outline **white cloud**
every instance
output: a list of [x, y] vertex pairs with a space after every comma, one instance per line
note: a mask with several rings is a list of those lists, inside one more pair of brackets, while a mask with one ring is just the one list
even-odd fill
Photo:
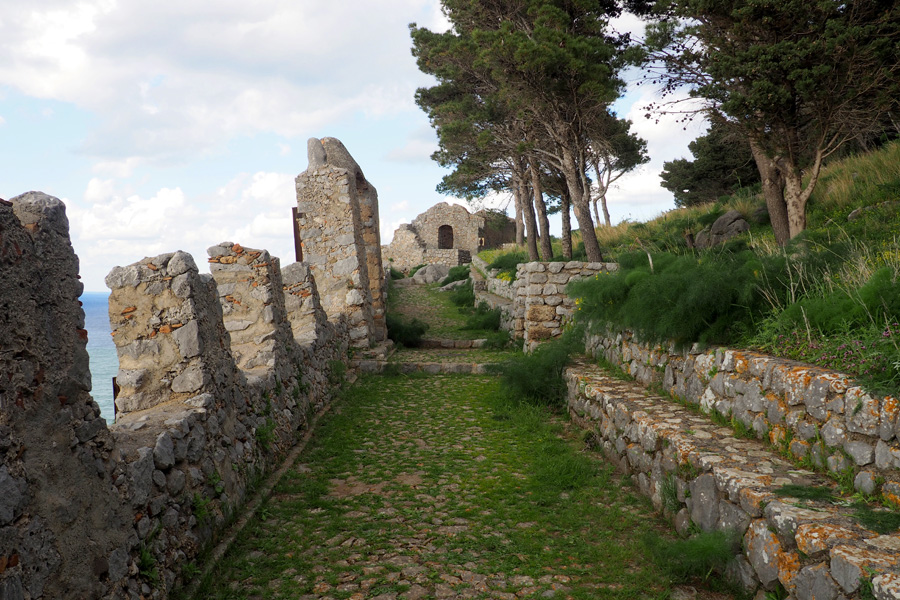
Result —
[[291, 151], [291, 147], [289, 144], [279, 143], [278, 142], [277, 146], [279, 150], [279, 154], [283, 156], [289, 155]]
[[94, 178], [88, 183], [81, 200], [66, 199], [72, 241], [81, 261], [81, 271], [87, 290], [103, 290], [103, 277], [115, 266], [130, 264], [144, 257], [179, 250], [190, 252], [202, 271], [206, 272], [206, 248], [222, 241], [238, 242], [247, 247], [267, 249], [285, 264], [292, 262], [294, 257], [290, 207], [295, 203], [293, 175], [281, 173], [258, 172], [253, 174], [240, 174], [210, 193], [189, 196], [180, 188], [162, 188], [149, 195], [141, 195], [119, 180]]
[[228, 138], [265, 131], [287, 136], [301, 136], [359, 113], [372, 117], [415, 111], [413, 92], [426, 78], [415, 70], [406, 23], [420, 15], [429, 26], [442, 25], [443, 19], [434, 0], [383, 0], [377, 3], [351, 2], [314, 3], [291, 0], [224, 1], [185, 0], [175, 3], [150, 3], [137, 0], [87, 0], [77, 3], [54, 0], [40, 3], [4, 3], [0, 11], [0, 47], [5, 58], [0, 65], [0, 85], [7, 85], [27, 95], [73, 103], [96, 114], [100, 125], [86, 138], [84, 150], [91, 155], [117, 161], [122, 156], [142, 157], [154, 162], [181, 161], [195, 154], [214, 153]]
[[409, 201], [400, 201], [402, 202], [397, 202], [390, 205], [390, 210], [394, 212], [399, 211], [407, 210], [409, 207]]
[[6, 121], [1, 115], [0, 117], [0, 126], [4, 125], [6, 122]]

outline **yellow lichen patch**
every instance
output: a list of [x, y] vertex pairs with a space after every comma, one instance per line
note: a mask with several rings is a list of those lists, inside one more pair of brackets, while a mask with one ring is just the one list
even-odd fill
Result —
[[813, 555], [819, 552], [825, 551], [830, 547], [843, 540], [852, 539], [857, 537], [854, 532], [843, 527], [829, 524], [806, 523], [798, 526], [795, 538], [798, 549], [802, 552], [808, 555]]
[[783, 426], [775, 425], [770, 429], [768, 434], [770, 443], [774, 445], [779, 444], [782, 440], [786, 439], [786, 430]]
[[734, 371], [739, 374], [745, 373], [749, 367], [749, 362], [743, 353], [734, 352]]
[[794, 582], [800, 570], [800, 564], [799, 555], [795, 552], [786, 552], [782, 551], [777, 554], [778, 579], [788, 591], [793, 591], [796, 586]]
[[771, 497], [771, 494], [765, 491], [751, 488], [743, 488], [739, 493], [741, 507], [746, 510], [750, 509], [758, 515], [762, 515], [763, 503], [769, 501]]
[[894, 421], [898, 414], [900, 414], [900, 402], [895, 398], [891, 396], [885, 396], [882, 401], [882, 409], [884, 418], [890, 421]]

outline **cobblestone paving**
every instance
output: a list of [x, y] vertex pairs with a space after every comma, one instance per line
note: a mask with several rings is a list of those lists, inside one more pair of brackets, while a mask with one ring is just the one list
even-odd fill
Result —
[[390, 310], [409, 319], [417, 318], [430, 325], [425, 337], [432, 338], [455, 339], [477, 339], [484, 336], [484, 331], [468, 331], [459, 329], [465, 324], [465, 316], [460, 314], [449, 298], [449, 294], [436, 291], [436, 285], [398, 285], [392, 294]]
[[399, 350], [390, 358], [388, 362], [443, 362], [466, 363], [490, 363], [501, 362], [515, 356], [516, 352], [484, 349], [442, 349], [438, 348], [426, 349], [410, 349], [404, 348]]
[[[660, 526], [643, 500], [592, 456], [573, 452], [569, 424], [559, 420], [548, 424], [546, 414], [513, 409], [496, 401], [498, 381], [488, 376], [440, 376], [363, 378], [340, 403], [298, 463], [280, 483], [255, 524], [249, 527], [217, 570], [215, 587], [197, 598], [377, 599], [388, 600], [434, 598], [665, 598], [669, 588], [666, 577], [642, 556], [639, 538], [646, 530]], [[568, 485], [564, 471], [569, 463], [553, 461], [564, 454], [589, 462], [594, 473], [580, 484]]]

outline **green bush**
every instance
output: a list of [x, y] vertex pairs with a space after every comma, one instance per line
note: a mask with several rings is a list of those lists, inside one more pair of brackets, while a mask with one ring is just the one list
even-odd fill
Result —
[[498, 350], [507, 348], [512, 341], [509, 332], [503, 329], [489, 333], [485, 338], [485, 342], [483, 348], [488, 349], [496, 349]]
[[569, 293], [578, 299], [577, 320], [584, 323], [595, 323], [630, 329], [649, 341], [673, 341], [685, 345], [697, 341], [705, 343], [726, 343], [745, 330], [752, 318], [765, 308], [763, 297], [758, 293], [759, 279], [763, 266], [752, 252], [724, 253], [700, 257], [665, 254], [628, 253], [620, 256], [620, 270], [569, 284]]
[[454, 289], [449, 292], [451, 302], [457, 306], [462, 307], [473, 307], [475, 303], [475, 298], [473, 285], [471, 281], [467, 281], [469, 282]]
[[440, 285], [444, 286], [450, 283], [467, 279], [469, 276], [470, 265], [458, 265], [450, 269], [448, 276], [441, 281]]
[[397, 280], [402, 279], [406, 276], [399, 270], [390, 265], [389, 270], [390, 279]]
[[386, 316], [386, 324], [388, 333], [388, 337], [396, 343], [411, 348], [420, 346], [424, 335], [429, 327], [427, 324], [415, 318], [410, 321], [405, 320], [401, 317], [388, 312]]
[[492, 309], [482, 300], [478, 305], [473, 313], [467, 317], [466, 323], [461, 329], [470, 330], [483, 330], [496, 331], [500, 329], [501, 313], [500, 308]]
[[522, 263], [527, 262], [528, 259], [526, 253], [517, 251], [501, 255], [494, 259], [488, 266], [489, 269], [498, 269], [501, 274], [507, 274], [509, 281], [514, 281], [516, 277], [517, 266]]
[[490, 370], [500, 375], [505, 393], [512, 400], [533, 404], [552, 405], [561, 405], [564, 401], [566, 389], [563, 373], [571, 355], [578, 348], [581, 338], [576, 332], [570, 332], [563, 336], [544, 343], [531, 353], [522, 355], [507, 361], [489, 366]]

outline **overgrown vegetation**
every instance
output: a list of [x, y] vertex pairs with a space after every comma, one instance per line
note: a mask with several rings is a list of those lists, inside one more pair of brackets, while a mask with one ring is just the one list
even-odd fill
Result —
[[475, 298], [473, 285], [471, 281], [470, 281], [450, 291], [449, 296], [452, 303], [458, 307], [473, 307], [475, 302]]
[[544, 343], [531, 353], [518, 356], [510, 360], [491, 366], [491, 370], [501, 376], [503, 393], [509, 398], [523, 403], [558, 406], [564, 402], [566, 387], [562, 374], [572, 352], [576, 352], [581, 342], [581, 336], [576, 332], [570, 331], [563, 336]]
[[714, 573], [721, 574], [729, 562], [741, 551], [741, 537], [739, 533], [715, 531], [698, 533], [685, 539], [675, 540], [664, 538], [651, 532], [645, 535], [643, 540], [649, 554], [660, 568], [664, 569], [675, 579], [681, 581], [689, 581], [696, 578], [705, 581]]
[[[900, 201], [900, 192], [900, 143], [894, 143], [869, 156], [871, 161], [884, 167], [873, 184], [852, 175], [870, 172], [859, 157], [830, 165], [823, 177], [830, 185], [822, 185], [809, 210], [812, 227], [782, 250], [762, 228], [714, 249], [700, 251], [688, 248], [683, 238], [684, 231], [706, 226], [732, 207], [750, 215], [762, 200], [739, 194], [727, 203], [674, 211], [648, 224], [623, 224], [600, 239], [618, 245], [613, 252], [621, 270], [571, 285], [569, 291], [579, 299], [578, 321], [596, 326], [633, 330], [649, 341], [673, 340], [685, 346], [696, 342], [747, 347], [849, 373], [873, 393], [900, 392]], [[888, 165], [885, 156], [898, 160], [898, 164]]]
[[420, 320], [415, 318], [408, 320], [399, 315], [389, 311], [386, 314], [386, 322], [388, 337], [396, 343], [406, 347], [413, 348], [420, 346], [424, 335], [430, 326]]
[[470, 265], [459, 265], [451, 268], [447, 276], [441, 281], [440, 285], [444, 286], [456, 281], [461, 281], [469, 278], [469, 273]]
[[466, 319], [466, 324], [463, 328], [469, 330], [484, 330], [499, 331], [501, 322], [501, 312], [499, 308], [495, 309], [491, 309], [483, 300]]

